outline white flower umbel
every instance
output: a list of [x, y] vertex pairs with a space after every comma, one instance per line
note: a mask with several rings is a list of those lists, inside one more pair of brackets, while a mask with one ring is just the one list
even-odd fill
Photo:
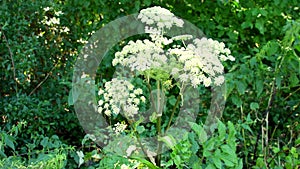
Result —
[[141, 88], [136, 88], [128, 81], [115, 78], [110, 81], [106, 82], [104, 86], [104, 89], [99, 89], [98, 95], [102, 98], [98, 102], [98, 111], [99, 113], [103, 113], [108, 116], [111, 116], [111, 114], [118, 115], [122, 110], [124, 114], [124, 115], [128, 117], [132, 117], [136, 114], [137, 114], [139, 109], [138, 107], [141, 102], [145, 102], [145, 98], [146, 97], [142, 96], [143, 92]]
[[147, 40], [140, 41], [142, 40], [138, 40], [135, 42], [131, 41], [123, 48], [121, 52], [117, 52], [113, 61], [113, 66], [117, 65], [118, 64], [129, 67], [132, 71], [143, 71], [148, 70], [151, 68], [159, 67], [163, 64], [167, 63], [167, 58], [165, 54], [164, 55], [164, 51], [161, 47], [160, 44], [150, 41], [146, 39]]
[[115, 124], [113, 128], [113, 130], [116, 134], [117, 135], [118, 135], [124, 131], [126, 129], [127, 125], [128, 124], [123, 123], [125, 122], [119, 123], [119, 122]]
[[[158, 6], [154, 6], [156, 7], [153, 7], [141, 10], [138, 16], [138, 20], [139, 19], [144, 23], [150, 27], [157, 28], [158, 30], [162, 30], [165, 28], [170, 29], [173, 25], [178, 27], [182, 27], [184, 23], [183, 20], [179, 19], [172, 13], [168, 10], [164, 8]], [[150, 32], [145, 32], [148, 33]]]
[[[234, 57], [230, 55], [230, 50], [225, 47], [224, 43], [220, 43], [211, 39], [204, 38], [200, 39], [194, 39], [192, 43], [189, 44], [185, 47], [180, 47], [172, 48], [168, 50], [169, 54], [177, 57], [178, 67], [173, 67], [171, 73], [175, 78], [179, 78], [180, 82], [190, 82], [194, 88], [202, 83], [207, 87], [212, 85], [213, 83], [218, 86], [224, 83], [224, 78], [222, 75], [224, 68], [221, 62], [227, 60], [234, 61]], [[190, 35], [186, 37], [191, 38]], [[174, 40], [178, 39], [177, 36]]]

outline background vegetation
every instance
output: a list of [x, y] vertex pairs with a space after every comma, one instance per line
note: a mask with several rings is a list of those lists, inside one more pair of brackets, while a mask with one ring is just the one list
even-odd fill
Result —
[[[238, 1], [230, 0], [169, 0], [165, 1], [157, 0], [142, 0], [136, 1], [128, 0], [112, 1], [108, 0], [94, 1], [69, 0], [63, 1], [58, 0], [46, 1], [12, 0], [0, 0], [0, 112], [1, 116], [0, 149], [0, 168], [79, 168], [108, 168], [116, 163], [125, 160], [118, 157], [110, 157], [102, 152], [84, 132], [80, 126], [73, 108], [68, 103], [69, 93], [71, 88], [73, 67], [77, 56], [86, 41], [96, 31], [111, 21], [120, 17], [135, 13], [144, 8], [158, 5], [168, 9], [176, 15], [191, 22], [201, 29], [207, 37], [224, 42], [230, 49], [236, 61], [225, 66], [227, 72], [226, 79], [226, 107], [221, 120], [229, 129], [228, 133], [235, 132], [234, 147], [238, 158], [242, 159], [244, 168], [300, 168], [300, 127], [299, 123], [300, 103], [300, 37], [299, 0], [284, 1], [274, 0], [242, 0]], [[189, 166], [184, 162], [189, 155], [184, 152], [185, 148], [179, 145], [172, 151], [170, 167], [195, 168], [200, 165]], [[214, 167], [221, 168], [228, 164], [219, 165], [218, 157], [214, 156], [204, 155], [206, 163], [214, 164]], [[198, 115], [204, 118], [210, 102], [207, 96], [207, 102]], [[103, 69], [113, 71], [108, 61]], [[217, 141], [218, 133], [213, 141], [223, 144], [224, 140]], [[200, 90], [205, 97], [211, 93]], [[110, 77], [104, 72], [101, 77]], [[234, 125], [235, 131], [229, 126]], [[203, 145], [203, 152], [207, 148]], [[197, 128], [193, 131], [197, 134]]]

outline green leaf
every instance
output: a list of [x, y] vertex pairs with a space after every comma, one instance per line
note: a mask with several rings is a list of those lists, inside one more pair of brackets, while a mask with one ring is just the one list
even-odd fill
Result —
[[220, 159], [222, 155], [221, 156], [221, 152], [220, 149], [217, 149], [214, 153], [214, 157], [213, 155], [212, 159], [216, 167], [220, 169], [221, 167], [222, 169], [222, 163]]
[[220, 137], [222, 141], [223, 140], [225, 139], [226, 131], [226, 125], [225, 127], [224, 123], [222, 123], [219, 119], [218, 122], [218, 129], [219, 139]]
[[137, 125], [136, 130], [138, 133], [139, 134], [143, 133], [145, 131], [145, 127], [143, 126], [138, 126]]
[[151, 169], [161, 169], [150, 162], [143, 158], [136, 156], [132, 156], [129, 158], [137, 160], [138, 161], [139, 161], [144, 164]]
[[215, 166], [220, 169], [221, 167], [222, 169], [222, 163], [220, 159], [215, 157], [212, 158], [212, 159], [214, 163]]
[[13, 142], [16, 140], [11, 136], [6, 134], [4, 135], [5, 137], [5, 144], [12, 149], [15, 150], [15, 147]]
[[166, 143], [167, 146], [172, 149], [176, 144], [176, 141], [173, 136], [169, 135], [168, 136], [160, 137], [159, 136], [158, 141], [162, 141], [162, 142]]
[[208, 164], [208, 166], [204, 169], [215, 169], [216, 167], [212, 164]]
[[176, 102], [177, 99], [176, 99], [174, 95], [173, 94], [170, 98], [169, 100], [168, 98], [168, 103], [169, 101], [170, 105], [174, 106]]
[[241, 24], [241, 27], [242, 29], [251, 28], [252, 30], [253, 26], [252, 22], [247, 20], [248, 21], [246, 21]]
[[256, 92], [257, 94], [257, 98], [260, 96], [263, 90], [263, 81], [259, 79], [255, 81]]
[[259, 108], [259, 104], [255, 102], [251, 102], [250, 105], [250, 109], [253, 110], [257, 110]]
[[84, 162], [84, 155], [82, 151], [76, 151], [78, 158], [78, 167], [80, 167]]
[[[235, 150], [234, 150], [228, 145], [222, 145], [221, 147], [222, 151], [228, 154], [230, 155], [228, 156], [233, 155], [235, 154]], [[234, 160], [229, 160], [232, 161]]]
[[234, 94], [231, 98], [231, 99], [233, 103], [234, 104], [238, 107], [240, 107], [242, 105], [242, 101], [241, 101], [240, 97], [239, 97], [235, 95]]
[[238, 92], [242, 95], [243, 94], [244, 94], [247, 87], [247, 84], [243, 81], [237, 81], [237, 85], [236, 83], [237, 87]]
[[292, 87], [294, 87], [298, 85], [299, 84], [299, 80], [296, 74], [294, 73], [292, 73], [289, 79], [290, 85]]
[[176, 165], [176, 166], [180, 166], [181, 162], [181, 159], [179, 155], [176, 155], [172, 158], [173, 160]]
[[195, 123], [191, 122], [189, 122], [190, 125], [193, 131], [197, 134], [199, 142], [202, 143], [206, 141], [207, 139], [207, 134], [202, 126], [199, 125]]
[[258, 19], [260, 20], [256, 20], [255, 27], [256, 28], [258, 29], [261, 34], [264, 34], [265, 29], [264, 28], [264, 20]]

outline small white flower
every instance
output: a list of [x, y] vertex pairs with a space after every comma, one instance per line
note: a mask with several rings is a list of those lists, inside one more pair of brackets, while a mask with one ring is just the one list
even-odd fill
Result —
[[111, 110], [106, 110], [104, 111], [105, 115], [110, 116], [111, 116]]
[[219, 76], [214, 79], [214, 84], [218, 86], [219, 86], [224, 83], [224, 76]]
[[140, 101], [141, 100], [137, 98], [136, 97], [133, 101], [134, 104], [139, 105]]
[[97, 111], [99, 112], [97, 113], [102, 113], [103, 108], [102, 107], [98, 107]]
[[120, 123], [119, 122], [114, 125], [115, 127], [113, 129], [117, 135], [118, 135], [125, 130], [127, 126], [124, 122]]
[[211, 85], [211, 78], [209, 76], [208, 78], [204, 78], [203, 81], [204, 86], [207, 87]]
[[133, 93], [131, 93], [130, 96], [131, 98], [135, 98], [137, 96]]
[[109, 108], [109, 104], [107, 103], [105, 103], [104, 108], [107, 109]]
[[134, 89], [134, 94], [139, 95], [143, 93], [143, 90], [139, 88], [135, 90]]
[[46, 12], [50, 10], [50, 7], [46, 7], [42, 9], [45, 11]]
[[172, 37], [172, 40], [188, 40], [193, 38], [193, 36], [191, 35], [180, 35], [178, 36]]
[[145, 103], [146, 100], [144, 96], [141, 96], [140, 98], [143, 103]]
[[103, 100], [99, 100], [98, 103], [98, 105], [102, 106], [104, 102]]
[[62, 11], [58, 11], [56, 12], [55, 10], [55, 15], [58, 16], [62, 15], [64, 13]]
[[127, 164], [122, 164], [121, 167], [121, 169], [130, 169], [130, 166], [125, 165]]

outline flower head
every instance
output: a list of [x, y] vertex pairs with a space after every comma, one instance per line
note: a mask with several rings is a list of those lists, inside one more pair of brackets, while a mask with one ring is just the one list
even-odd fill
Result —
[[170, 29], [173, 25], [178, 27], [182, 27], [184, 23], [183, 20], [179, 19], [176, 17], [175, 17], [173, 13], [166, 9], [158, 6], [154, 6], [156, 7], [153, 7], [141, 10], [138, 16], [138, 20], [139, 19], [144, 23], [147, 25], [158, 29], [161, 30], [165, 28]]
[[140, 103], [145, 101], [145, 97], [141, 95], [143, 94], [142, 89], [138, 88], [134, 88], [134, 86], [128, 81], [115, 78], [110, 81], [106, 82], [104, 85], [104, 89], [99, 89], [98, 95], [102, 98], [98, 102], [98, 112], [100, 113], [104, 112], [105, 115], [110, 116], [112, 115], [110, 114], [118, 115], [121, 111], [128, 117], [132, 117], [136, 114], [137, 114], [139, 109], [138, 107]]

